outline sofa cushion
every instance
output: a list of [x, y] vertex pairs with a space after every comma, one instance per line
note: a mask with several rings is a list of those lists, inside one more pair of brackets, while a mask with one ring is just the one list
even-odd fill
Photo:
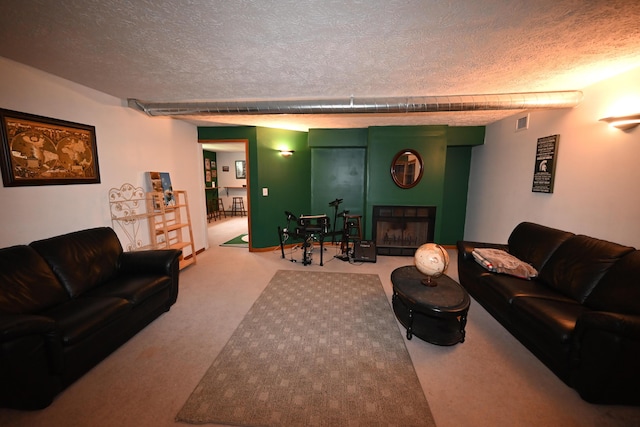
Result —
[[579, 302], [583, 303], [600, 280], [611, 266], [622, 257], [634, 250], [634, 248], [582, 235], [577, 235], [568, 239], [556, 250], [540, 272], [540, 278], [553, 288]]
[[19, 245], [11, 247], [0, 249], [0, 312], [16, 314], [33, 314], [65, 301], [69, 298], [68, 294], [44, 260], [33, 248], [25, 245]]
[[59, 329], [62, 341], [64, 345], [72, 345], [93, 334], [98, 330], [127, 314], [132, 309], [132, 305], [125, 299], [113, 297], [82, 297], [70, 300], [43, 313], [42, 314], [55, 320]]
[[514, 299], [512, 303], [512, 317], [525, 335], [538, 336], [542, 342], [547, 341], [559, 343], [565, 343], [569, 341], [575, 328], [578, 317], [583, 313], [590, 310], [574, 301], [521, 296]]
[[589, 295], [585, 302], [586, 305], [596, 310], [607, 311], [629, 314], [640, 314], [640, 250], [636, 250], [621, 258], [611, 267]]
[[574, 301], [561, 301], [554, 299], [531, 297], [515, 297], [512, 302], [510, 316], [512, 328], [523, 343], [535, 353], [537, 357], [558, 375], [563, 381], [567, 382], [570, 363], [570, 356], [573, 344], [575, 325], [582, 314], [590, 310], [586, 307]]
[[120, 277], [93, 289], [85, 294], [87, 296], [109, 296], [123, 298], [129, 301], [135, 306], [143, 302], [151, 296], [168, 288], [171, 284], [171, 278], [167, 276], [149, 276], [140, 275], [134, 276]]
[[488, 293], [494, 294], [500, 300], [510, 305], [516, 297], [535, 297], [547, 299], [553, 299], [566, 302], [574, 302], [573, 300], [560, 294], [537, 280], [528, 280], [502, 275], [488, 275], [479, 279], [486, 288]]
[[530, 264], [539, 272], [551, 256], [560, 245], [574, 234], [569, 232], [556, 229], [528, 222], [523, 222], [516, 226], [508, 238], [509, 253], [521, 260]]
[[30, 244], [46, 261], [72, 297], [77, 297], [87, 290], [99, 285], [113, 278], [117, 272], [119, 259], [123, 251], [117, 235], [110, 227], [99, 227], [75, 232], [33, 242]]

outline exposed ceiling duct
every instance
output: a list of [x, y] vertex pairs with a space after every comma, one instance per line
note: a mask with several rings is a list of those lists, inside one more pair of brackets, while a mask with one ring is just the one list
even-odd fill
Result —
[[581, 91], [556, 91], [550, 92], [510, 93], [504, 94], [470, 95], [369, 98], [358, 99], [353, 97], [346, 99], [309, 100], [243, 101], [220, 101], [210, 102], [206, 101], [184, 102], [150, 102], [134, 99], [128, 99], [129, 106], [144, 112], [151, 116], [195, 116], [218, 115], [256, 115], [301, 114], [396, 113], [420, 113], [507, 110], [523, 110], [569, 108], [574, 107], [581, 102], [583, 95]]

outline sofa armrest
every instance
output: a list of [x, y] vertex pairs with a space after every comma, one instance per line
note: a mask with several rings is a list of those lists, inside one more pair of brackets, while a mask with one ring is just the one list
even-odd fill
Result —
[[508, 244], [502, 244], [492, 243], [469, 241], [457, 241], [458, 259], [461, 260], [473, 260], [472, 251], [476, 248], [487, 248], [500, 249], [508, 252]]
[[3, 355], [7, 357], [6, 350], [12, 348], [17, 348], [16, 343], [22, 340], [23, 344], [21, 345], [24, 351], [24, 343], [29, 342], [34, 343], [34, 347], [39, 347], [42, 343], [44, 349], [47, 353], [48, 362], [52, 372], [59, 372], [62, 368], [62, 359], [61, 338], [55, 322], [53, 319], [44, 316], [25, 314], [0, 314], [0, 344], [3, 349]]
[[120, 257], [119, 274], [130, 275], [165, 275], [171, 277], [171, 286], [170, 297], [167, 303], [167, 311], [177, 300], [179, 289], [179, 271], [180, 273], [179, 261], [183, 251], [175, 249], [160, 249], [146, 251], [126, 252], [122, 253]]
[[617, 336], [630, 338], [640, 340], [640, 315], [633, 315], [609, 312], [597, 311], [591, 311], [583, 314], [577, 321], [575, 331], [576, 337], [583, 335], [590, 330], [597, 330], [613, 334]]
[[61, 366], [60, 347], [55, 344], [60, 342], [56, 329], [55, 321], [46, 317], [34, 315], [12, 314], [0, 314], [0, 377], [0, 407], [6, 407], [22, 409], [40, 409], [50, 404], [54, 396], [61, 388], [58, 372]]
[[159, 249], [146, 251], [126, 252], [122, 253], [120, 257], [120, 264], [119, 269], [120, 273], [131, 274], [162, 274], [170, 276], [174, 275], [179, 270], [178, 266], [179, 258], [182, 254], [182, 250], [172, 249]]
[[575, 328], [571, 351], [571, 384], [585, 400], [593, 403], [640, 404], [640, 367], [637, 362], [640, 357], [640, 315], [634, 315], [597, 311], [585, 313], [579, 317]]
[[53, 334], [55, 331], [55, 321], [47, 317], [34, 315], [18, 314], [0, 314], [0, 342], [6, 342], [23, 336], [32, 335], [40, 335]]

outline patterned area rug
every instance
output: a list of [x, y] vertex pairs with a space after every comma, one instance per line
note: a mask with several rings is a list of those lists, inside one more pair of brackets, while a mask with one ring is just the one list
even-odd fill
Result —
[[248, 234], [242, 234], [220, 245], [221, 246], [239, 247], [243, 247], [248, 248], [248, 244], [249, 240]]
[[436, 426], [378, 275], [292, 271], [279, 270], [245, 317], [176, 417], [177, 421], [198, 424], [212, 423], [241, 426]]

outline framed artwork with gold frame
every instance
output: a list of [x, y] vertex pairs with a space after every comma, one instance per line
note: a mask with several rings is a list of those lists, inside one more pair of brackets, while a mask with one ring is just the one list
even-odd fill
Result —
[[75, 184], [87, 184], [100, 183], [100, 179], [97, 148], [96, 144], [95, 127], [63, 120], [44, 117], [10, 110], [0, 109], [0, 162], [4, 187]]

